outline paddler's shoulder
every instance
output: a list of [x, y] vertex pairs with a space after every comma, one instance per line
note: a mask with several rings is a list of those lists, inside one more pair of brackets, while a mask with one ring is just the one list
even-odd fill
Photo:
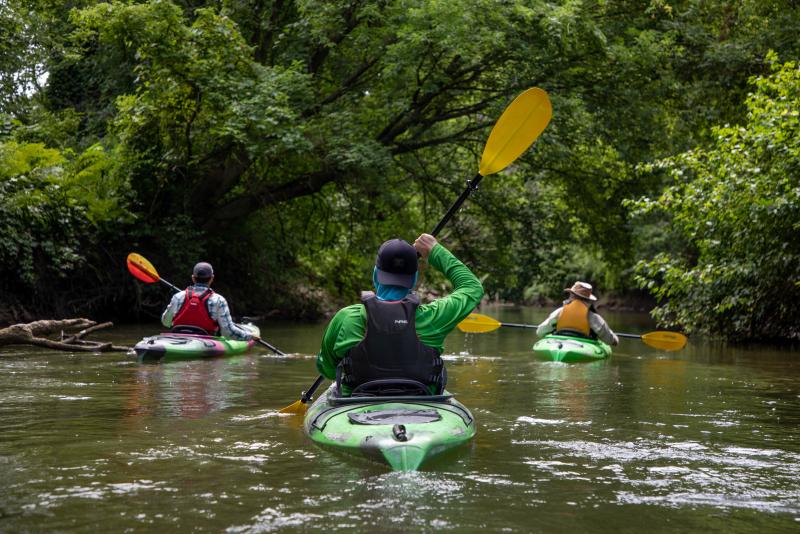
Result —
[[357, 303], [345, 307], [339, 310], [333, 317], [332, 321], [344, 321], [350, 319], [362, 318], [365, 317], [365, 309], [363, 304]]

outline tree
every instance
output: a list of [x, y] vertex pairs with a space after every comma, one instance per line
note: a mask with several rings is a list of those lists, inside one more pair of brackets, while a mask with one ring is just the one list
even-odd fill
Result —
[[[446, 243], [484, 275], [488, 294], [514, 300], [558, 292], [573, 277], [589, 277], [609, 293], [632, 290], [632, 264], [666, 243], [649, 240], [659, 227], [632, 223], [622, 199], [659, 195], [665, 175], [634, 172], [638, 164], [657, 160], [708, 141], [713, 123], [741, 122], [747, 77], [765, 71], [763, 56], [769, 46], [790, 58], [797, 55], [798, 7], [788, 0], [733, 2], [725, 0], [611, 0], [599, 3], [586, 0], [498, 2], [494, 0], [265, 0], [106, 2], [91, 0], [34, 0], [16, 11], [32, 48], [49, 75], [46, 88], [27, 97], [7, 129], [15, 143], [56, 149], [69, 161], [99, 147], [109, 157], [101, 174], [129, 213], [110, 235], [88, 227], [85, 239], [103, 243], [104, 253], [82, 250], [94, 272], [110, 273], [132, 247], [154, 258], [166, 273], [185, 273], [200, 256], [215, 263], [230, 276], [221, 288], [243, 309], [310, 314], [331, 297], [351, 300], [369, 280], [370, 261], [378, 244], [390, 235], [411, 238], [435, 224], [474, 172], [490, 127], [514, 95], [535, 84], [549, 91], [555, 118], [535, 146], [502, 175], [490, 177], [446, 228]], [[116, 308], [139, 308], [138, 295], [118, 277], [112, 285], [123, 290]], [[85, 290], [102, 291], [102, 285], [86, 281]]]
[[713, 130], [716, 137], [712, 145], [660, 161], [656, 166], [667, 170], [675, 182], [656, 198], [640, 200], [637, 204], [641, 214], [661, 214], [669, 218], [674, 235], [688, 245], [683, 254], [663, 252], [638, 265], [638, 280], [664, 302], [654, 314], [665, 324], [718, 334], [737, 339], [799, 338], [800, 334], [796, 319], [797, 303], [800, 298], [800, 193], [800, 71], [796, 62], [778, 63], [774, 54], [767, 57], [773, 68], [772, 75], [753, 79], [754, 92], [747, 99], [748, 119], [742, 126], [721, 126]]

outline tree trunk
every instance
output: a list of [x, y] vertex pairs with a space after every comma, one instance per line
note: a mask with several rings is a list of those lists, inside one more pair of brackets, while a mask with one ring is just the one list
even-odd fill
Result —
[[[60, 320], [42, 320], [24, 324], [15, 324], [0, 330], [0, 346], [11, 345], [35, 345], [57, 350], [76, 352], [92, 352], [129, 351], [128, 347], [114, 345], [110, 342], [99, 342], [85, 340], [81, 338], [91, 332], [114, 325], [109, 322], [98, 324], [94, 321], [82, 318]], [[54, 340], [44, 337], [57, 332], [61, 334], [61, 340]], [[64, 338], [64, 330], [73, 330], [82, 329], [69, 337]]]

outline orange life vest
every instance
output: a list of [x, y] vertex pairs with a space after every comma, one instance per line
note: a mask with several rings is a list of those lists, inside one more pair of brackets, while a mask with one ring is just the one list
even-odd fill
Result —
[[567, 330], [578, 332], [588, 337], [591, 333], [589, 321], [589, 305], [578, 299], [576, 299], [563, 306], [562, 310], [557, 321], [556, 327], [556, 331]]

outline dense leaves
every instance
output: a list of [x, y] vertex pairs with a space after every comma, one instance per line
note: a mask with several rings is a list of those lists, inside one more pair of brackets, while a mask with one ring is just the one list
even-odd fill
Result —
[[678, 253], [662, 252], [639, 265], [639, 281], [666, 303], [655, 312], [666, 323], [746, 338], [800, 337], [796, 316], [800, 292], [800, 113], [800, 70], [794, 61], [781, 65], [775, 62], [773, 75], [754, 80], [755, 92], [747, 98], [748, 120], [743, 125], [714, 128], [715, 140], [709, 147], [690, 151], [656, 164], [667, 170], [676, 182], [655, 199], [645, 199], [637, 204], [643, 214], [661, 213], [669, 217], [674, 237], [687, 245]]
[[[66, 312], [64, 298], [74, 299], [72, 276], [79, 280], [96, 279], [80, 269], [94, 270], [86, 261], [103, 238], [128, 225], [133, 216], [128, 210], [127, 188], [110, 174], [111, 160], [100, 146], [92, 147], [79, 157], [46, 148], [40, 144], [19, 144], [14, 141], [0, 144], [0, 277], [7, 304], [18, 298], [41, 306], [58, 308], [60, 312]], [[63, 293], [60, 299], [41, 288], [57, 288]], [[83, 303], [72, 304], [72, 310], [84, 309]]]
[[[744, 124], [748, 78], [769, 71], [764, 59], [771, 48], [787, 59], [798, 57], [799, 8], [789, 0], [716, 1], [698, 0], [519, 1], [473, 0], [266, 0], [99, 2], [91, 0], [10, 0], [0, 8], [0, 23], [14, 38], [0, 46], [0, 139], [6, 152], [41, 151], [41, 178], [28, 185], [56, 212], [59, 205], [48, 191], [58, 174], [71, 222], [63, 227], [9, 223], [4, 270], [13, 273], [27, 243], [52, 242], [71, 251], [74, 260], [64, 261], [62, 252], [39, 253], [42, 262], [60, 266], [95, 309], [117, 314], [160, 307], [162, 295], [140, 291], [116, 265], [134, 248], [150, 257], [171, 280], [181, 280], [200, 257], [217, 265], [219, 287], [242, 312], [313, 316], [324, 306], [354, 299], [369, 283], [370, 266], [379, 242], [396, 235], [410, 240], [433, 227], [472, 176], [491, 125], [514, 96], [534, 84], [549, 91], [555, 118], [535, 146], [503, 174], [489, 177], [443, 232], [445, 243], [480, 272], [490, 296], [515, 300], [555, 297], [575, 278], [589, 279], [603, 295], [635, 293], [634, 264], [689, 249], [696, 255], [693, 241], [664, 238], [672, 219], [663, 213], [632, 221], [625, 199], [660, 196], [668, 170], [636, 171], [643, 165], [716, 141], [715, 124]], [[65, 298], [53, 280], [32, 275], [8, 284], [8, 293], [30, 308], [34, 294]], [[0, 171], [9, 194], [0, 200], [3, 209], [18, 216], [21, 180], [31, 180], [31, 171]], [[730, 331], [695, 315], [692, 319], [714, 331]], [[439, 291], [442, 279], [426, 275], [426, 288]]]

